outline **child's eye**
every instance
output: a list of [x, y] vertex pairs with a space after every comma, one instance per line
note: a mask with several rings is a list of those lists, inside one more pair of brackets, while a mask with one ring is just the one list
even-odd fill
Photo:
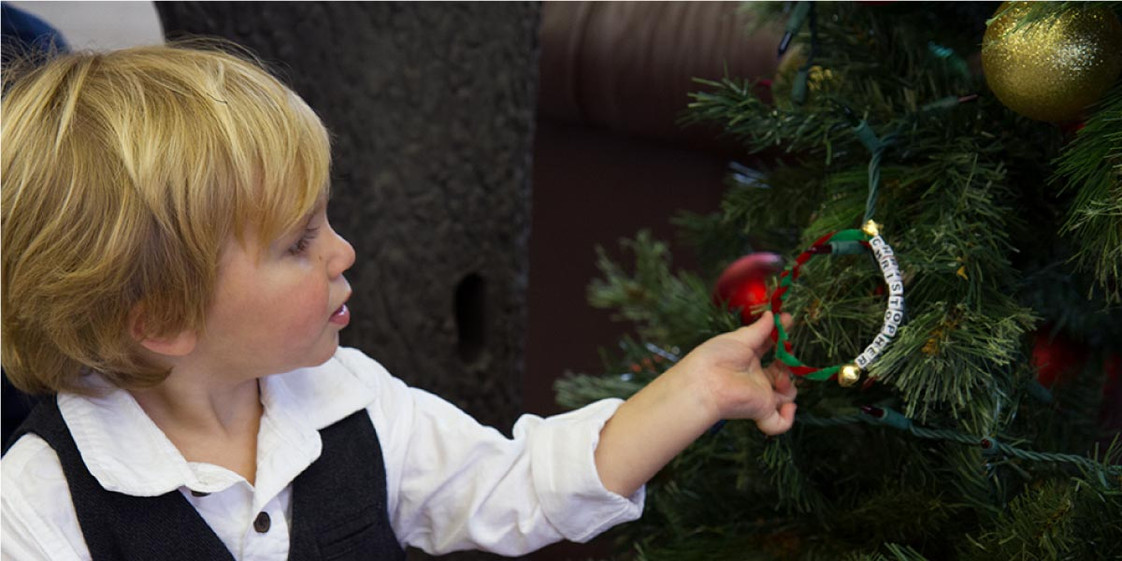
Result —
[[306, 252], [310, 244], [317, 234], [318, 228], [307, 228], [299, 240], [298, 240], [289, 248], [288, 252], [293, 255], [301, 255]]

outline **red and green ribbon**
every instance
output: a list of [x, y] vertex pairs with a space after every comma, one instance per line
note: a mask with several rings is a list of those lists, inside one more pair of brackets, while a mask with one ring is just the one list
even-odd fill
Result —
[[772, 295], [771, 304], [775, 326], [771, 336], [776, 345], [775, 355], [777, 359], [786, 364], [794, 375], [817, 381], [824, 381], [834, 377], [843, 364], [820, 368], [806, 365], [792, 354], [792, 346], [788, 338], [788, 334], [780, 321], [780, 314], [789, 288], [798, 278], [802, 266], [814, 256], [835, 252], [831, 245], [846, 242], [857, 242], [866, 246], [870, 237], [860, 229], [848, 229], [826, 234], [817, 240], [797, 257], [790, 267], [779, 276], [779, 285]]

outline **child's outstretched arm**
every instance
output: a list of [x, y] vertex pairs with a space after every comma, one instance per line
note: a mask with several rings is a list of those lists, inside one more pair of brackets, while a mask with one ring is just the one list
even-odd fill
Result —
[[712, 338], [696, 348], [679, 362], [621, 405], [612, 418], [603, 427], [595, 454], [595, 461], [601, 480], [607, 489], [625, 496], [630, 496], [676, 455], [721, 419], [753, 419], [762, 432], [771, 435], [783, 433], [791, 427], [794, 419], [796, 390], [784, 365], [777, 361], [763, 369], [759, 360], [771, 344], [769, 335], [774, 327], [772, 312], [767, 312], [753, 324]]

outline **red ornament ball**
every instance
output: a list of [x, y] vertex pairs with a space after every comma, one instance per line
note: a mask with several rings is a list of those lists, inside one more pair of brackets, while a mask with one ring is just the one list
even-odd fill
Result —
[[1052, 335], [1049, 329], [1044, 328], [1035, 333], [1032, 354], [1032, 363], [1037, 371], [1037, 380], [1041, 385], [1050, 388], [1057, 384], [1061, 384], [1078, 374], [1083, 367], [1086, 360], [1088, 349], [1084, 346], [1060, 334]]
[[1106, 380], [1103, 387], [1102, 400], [1100, 412], [1100, 426], [1105, 429], [1105, 434], [1122, 431], [1122, 355], [1116, 354], [1110, 354], [1104, 360], [1103, 366], [1106, 373]]
[[718, 278], [713, 295], [715, 303], [726, 305], [730, 309], [740, 309], [742, 323], [747, 324], [754, 322], [761, 314], [755, 310], [769, 301], [768, 280], [782, 270], [782, 258], [777, 254], [766, 252], [758, 252], [741, 257], [728, 266]]

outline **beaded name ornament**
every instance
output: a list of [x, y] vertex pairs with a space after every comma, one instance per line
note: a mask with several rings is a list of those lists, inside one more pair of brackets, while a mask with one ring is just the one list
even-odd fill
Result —
[[[792, 265], [780, 275], [778, 287], [772, 295], [771, 306], [775, 323], [772, 338], [776, 343], [776, 358], [786, 364], [794, 375], [811, 380], [824, 381], [836, 376], [841, 386], [853, 386], [860, 378], [862, 373], [876, 360], [892, 341], [904, 319], [904, 283], [892, 248], [879, 233], [879, 226], [870, 219], [862, 229], [844, 230], [828, 234], [820, 238], [798, 256]], [[882, 272], [888, 291], [888, 302], [881, 330], [868, 346], [850, 362], [821, 368], [806, 365], [793, 355], [788, 335], [780, 320], [780, 314], [790, 286], [798, 277], [802, 265], [816, 255], [853, 253], [855, 249], [859, 251], [866, 249], [871, 250]]]

